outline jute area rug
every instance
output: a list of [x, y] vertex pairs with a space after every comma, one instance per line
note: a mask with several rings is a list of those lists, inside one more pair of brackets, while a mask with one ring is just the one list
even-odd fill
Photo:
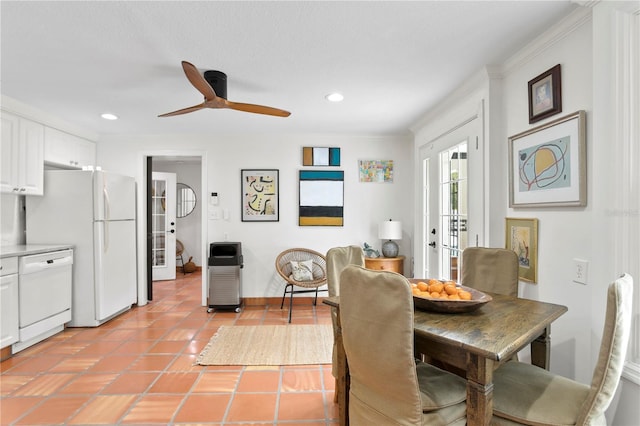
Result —
[[332, 360], [333, 332], [331, 325], [290, 325], [226, 326], [221, 326], [197, 358], [196, 363], [200, 365], [289, 365], [312, 364], [330, 364]]

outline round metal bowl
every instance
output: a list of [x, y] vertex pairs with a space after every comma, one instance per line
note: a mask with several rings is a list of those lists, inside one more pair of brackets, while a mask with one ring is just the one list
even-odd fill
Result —
[[[458, 285], [458, 287], [470, 292], [472, 296], [472, 300], [458, 300], [436, 299], [413, 295], [414, 307], [421, 310], [445, 313], [460, 313], [473, 311], [492, 300], [491, 296], [473, 288]], [[417, 283], [421, 281], [425, 282], [428, 280], [420, 279], [410, 279], [409, 281], [413, 283]]]

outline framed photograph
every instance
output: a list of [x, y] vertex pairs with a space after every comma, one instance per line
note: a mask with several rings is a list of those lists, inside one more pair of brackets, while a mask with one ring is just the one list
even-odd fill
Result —
[[279, 170], [275, 169], [241, 169], [241, 176], [242, 200], [242, 222], [270, 222], [279, 221]]
[[537, 262], [538, 242], [537, 238], [538, 234], [538, 219], [512, 218], [506, 218], [506, 248], [515, 252], [518, 256], [519, 270], [519, 279], [525, 281], [535, 283], [537, 282]]
[[529, 122], [530, 124], [556, 114], [562, 112], [561, 85], [561, 66], [558, 64], [528, 82], [528, 88]]
[[585, 112], [581, 110], [548, 123], [510, 137], [508, 141], [509, 147], [509, 206], [513, 208], [528, 207], [586, 206], [586, 124]]

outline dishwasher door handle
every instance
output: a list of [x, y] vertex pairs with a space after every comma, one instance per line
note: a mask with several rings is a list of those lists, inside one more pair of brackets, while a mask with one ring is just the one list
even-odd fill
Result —
[[21, 274], [27, 274], [39, 272], [48, 269], [61, 267], [73, 264], [73, 256], [65, 256], [65, 257], [43, 260], [45, 261], [31, 262], [25, 263], [21, 271]]

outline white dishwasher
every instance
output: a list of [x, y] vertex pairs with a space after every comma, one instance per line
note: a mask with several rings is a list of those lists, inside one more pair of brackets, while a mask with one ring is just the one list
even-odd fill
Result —
[[21, 256], [19, 262], [19, 278], [18, 282], [19, 294], [19, 341], [12, 346], [13, 352], [22, 350], [64, 329], [64, 324], [71, 320], [72, 280], [73, 250], [59, 250], [33, 255]]

